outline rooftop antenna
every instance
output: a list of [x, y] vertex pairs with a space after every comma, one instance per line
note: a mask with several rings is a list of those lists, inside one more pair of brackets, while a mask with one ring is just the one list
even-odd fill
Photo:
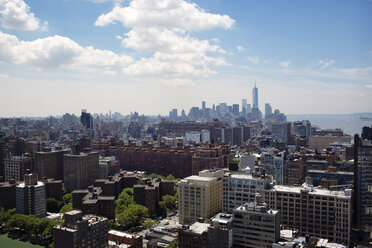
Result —
[[255, 88], [256, 86], [256, 78], [255, 80]]

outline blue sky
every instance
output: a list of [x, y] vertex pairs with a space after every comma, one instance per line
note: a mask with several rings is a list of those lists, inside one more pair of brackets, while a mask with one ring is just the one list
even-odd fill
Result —
[[[255, 80], [259, 89], [259, 104], [262, 109], [266, 102], [288, 114], [339, 113], [372, 112], [372, 0], [317, 0], [309, 1], [263, 0], [259, 1], [237, 0], [232, 1], [212, 0], [191, 1], [175, 0], [105, 0], [0, 0], [0, 86], [3, 93], [0, 99], [0, 116], [35, 116], [58, 115], [67, 112], [78, 114], [83, 107], [92, 112], [117, 111], [125, 114], [135, 111], [147, 114], [165, 114], [172, 108], [189, 110], [191, 106], [198, 106], [205, 99], [208, 106], [222, 102], [239, 103], [244, 98], [251, 102], [251, 90]], [[8, 104], [15, 101], [20, 104]]]

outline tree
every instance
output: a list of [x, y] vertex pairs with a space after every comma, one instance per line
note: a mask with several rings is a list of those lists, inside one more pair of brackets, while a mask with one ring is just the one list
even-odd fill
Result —
[[68, 193], [67, 189], [65, 187], [63, 182], [62, 185], [62, 194], [65, 195]]
[[48, 198], [47, 201], [47, 210], [48, 212], [57, 213], [59, 212], [63, 204], [64, 203], [56, 200], [57, 199], [52, 198]]
[[143, 223], [143, 225], [144, 227], [149, 229], [150, 228], [151, 228], [157, 224], [157, 221], [155, 220], [150, 219], [146, 219]]
[[123, 191], [128, 194], [128, 195], [132, 197], [134, 193], [133, 190], [133, 188], [125, 188]]
[[144, 182], [140, 177], [137, 182], [137, 184], [143, 185], [144, 183]]
[[0, 210], [0, 223], [1, 223], [5, 224], [11, 217], [11, 216], [15, 214], [15, 209], [10, 209], [6, 211], [2, 208]]
[[176, 240], [174, 241], [167, 246], [167, 248], [178, 248], [178, 240]]
[[66, 205], [70, 203], [72, 203], [72, 194], [70, 193], [63, 195], [63, 201]]
[[175, 177], [171, 174], [170, 174], [164, 179], [169, 180], [170, 180], [174, 181], [175, 179]]
[[108, 225], [109, 229], [115, 229], [113, 230], [117, 229], [115, 230], [119, 229], [119, 227], [116, 223], [115, 220], [111, 219], [112, 220], [108, 220]]
[[58, 222], [51, 220], [50, 219], [48, 224], [44, 230], [42, 234], [44, 236], [52, 236], [53, 234], [53, 227], [58, 224]]
[[130, 204], [134, 204], [133, 195], [133, 190], [130, 188], [126, 188], [119, 194], [118, 198], [115, 202], [116, 207], [115, 209], [117, 213], [122, 213]]
[[160, 177], [160, 178], [164, 179], [165, 177], [161, 175], [154, 173], [152, 173], [148, 175], [148, 178], [153, 179]]
[[65, 213], [73, 210], [73, 208], [72, 203], [68, 203], [70, 204], [65, 205], [61, 208], [59, 212], [61, 213]]
[[159, 202], [159, 205], [161, 209], [163, 217], [166, 213], [176, 208], [177, 207], [176, 203], [178, 196], [177, 198], [177, 193], [175, 196], [167, 195], [166, 195], [162, 197], [162, 201]]
[[135, 204], [130, 204], [123, 212], [118, 215], [118, 221], [120, 225], [124, 225], [128, 228], [129, 228], [141, 225], [145, 219], [149, 216], [147, 208], [141, 205]]

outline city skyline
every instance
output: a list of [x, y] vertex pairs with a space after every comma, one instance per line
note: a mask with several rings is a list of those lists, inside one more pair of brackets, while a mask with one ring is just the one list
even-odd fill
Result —
[[259, 109], [264, 110], [265, 102], [287, 114], [340, 114], [372, 112], [372, 35], [369, 31], [372, 21], [372, 2], [367, 0], [327, 2], [323, 1], [302, 2], [280, 1], [237, 1], [233, 4], [216, 0], [187, 2], [182, 0], [159, 1], [155, 4], [145, 0], [116, 1], [112, 0], [52, 1], [22, 0], [5, 0], [0, 3], [0, 75], [0, 85], [2, 92], [0, 113], [1, 117], [61, 115], [65, 112], [79, 114], [81, 109], [87, 109], [94, 113], [118, 112], [128, 114], [135, 111], [149, 115], [167, 115], [171, 108], [188, 111], [192, 106], [198, 106], [205, 100], [208, 108], [223, 101], [230, 105], [247, 98], [247, 103], [253, 103], [251, 94], [255, 80], [259, 89]]

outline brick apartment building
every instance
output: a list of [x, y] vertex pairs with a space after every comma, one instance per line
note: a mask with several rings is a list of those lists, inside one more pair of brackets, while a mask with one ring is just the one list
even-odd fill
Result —
[[176, 177], [183, 178], [193, 174], [197, 174], [200, 170], [218, 168], [227, 168], [230, 161], [230, 151], [228, 147], [220, 145], [216, 146], [211, 145], [193, 148], [187, 147], [171, 148], [163, 144], [159, 147], [155, 147], [150, 144], [145, 145], [140, 147], [133, 144], [129, 144], [131, 145], [119, 148], [111, 148], [107, 151], [109, 156], [115, 156], [120, 163], [122, 169], [132, 171], [147, 171], [159, 174], [166, 175], [171, 174]]

